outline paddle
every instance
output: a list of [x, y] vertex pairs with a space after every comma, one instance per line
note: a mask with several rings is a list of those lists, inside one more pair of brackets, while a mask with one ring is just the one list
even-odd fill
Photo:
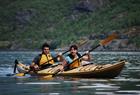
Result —
[[[96, 46], [92, 48], [89, 50], [88, 51], [90, 52], [99, 47], [100, 46], [105, 46], [106, 45], [114, 39], [117, 38], [118, 35], [114, 32], [115, 33], [113, 33], [110, 35], [105, 39], [100, 41], [100, 43]], [[71, 63], [71, 64], [78, 60], [84, 56], [88, 54], [86, 53], [83, 54], [83, 55], [76, 59], [72, 62]]]
[[[57, 55], [57, 56], [53, 58], [42, 64], [39, 66], [44, 66], [50, 62], [51, 61], [59, 57], [59, 55]], [[88, 41], [85, 41], [79, 45], [77, 46], [79, 47], [86, 43]], [[70, 51], [71, 50], [68, 50], [64, 52], [60, 55], [63, 55]], [[58, 64], [57, 65], [55, 64], [56, 65], [50, 64], [49, 68], [50, 67], [57, 66]]]
[[[107, 45], [108, 43], [111, 42], [113, 39], [117, 38], [117, 34], [116, 33], [111, 34], [110, 36], [108, 36], [106, 39], [100, 41], [100, 43], [98, 45], [92, 48], [89, 51], [90, 52], [99, 47], [99, 46], [101, 46], [101, 45], [104, 46], [104, 45]], [[87, 54], [86, 53], [81, 56], [82, 56], [73, 61], [72, 63], [75, 62], [76, 60], [78, 60]], [[68, 52], [69, 50], [65, 51], [64, 53], [62, 53], [62, 55]], [[59, 73], [60, 70], [56, 72], [54, 75], [56, 75], [57, 73]], [[52, 58], [51, 60], [48, 60], [48, 63], [49, 61], [53, 60]], [[15, 65], [15, 68], [14, 68], [15, 71], [16, 65]], [[56, 58], [59, 57], [57, 56]], [[45, 63], [47, 63], [46, 61]], [[16, 63], [15, 63], [16, 64]]]
[[[117, 38], [117, 34], [115, 33], [114, 33], [110, 35], [105, 39], [100, 41], [100, 43], [96, 46], [90, 49], [89, 52], [90, 52], [97, 48], [97, 47], [106, 45], [114, 39]], [[78, 60], [84, 56], [88, 54], [86, 53], [85, 52], [82, 56], [74, 60], [71, 64]], [[52, 76], [53, 77], [58, 74], [61, 70], [60, 69], [56, 71]]]

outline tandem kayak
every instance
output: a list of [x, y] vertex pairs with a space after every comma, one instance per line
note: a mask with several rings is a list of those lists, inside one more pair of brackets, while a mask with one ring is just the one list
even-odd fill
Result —
[[[88, 78], [113, 78], [118, 76], [122, 70], [125, 65], [125, 61], [121, 61], [111, 64], [98, 65], [96, 64], [90, 64], [82, 66], [79, 67], [71, 70], [59, 72], [58, 71], [61, 67], [63, 65], [58, 65], [54, 67], [50, 67], [46, 69], [38, 71], [37, 73], [36, 71], [36, 75], [41, 76], [53, 75], [58, 76], [66, 76], [73, 77]], [[27, 72], [28, 67], [21, 63], [17, 65], [17, 69], [19, 72], [20, 73]], [[35, 75], [34, 73], [33, 75]]]

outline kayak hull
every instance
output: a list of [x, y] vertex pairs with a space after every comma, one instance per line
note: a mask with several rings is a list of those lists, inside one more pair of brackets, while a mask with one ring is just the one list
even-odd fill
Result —
[[[53, 75], [58, 76], [64, 76], [73, 77], [88, 78], [112, 78], [116, 77], [120, 74], [122, 70], [125, 65], [125, 61], [119, 61], [121, 62], [117, 62], [113, 64], [109, 64], [101, 65], [90, 64], [83, 66], [81, 66], [77, 68], [71, 70], [60, 72], [57, 71], [63, 66], [59, 65], [54, 67], [52, 67], [42, 70], [38, 71], [36, 74], [36, 75], [41, 76]], [[18, 64], [17, 69], [20, 67], [20, 69], [23, 67], [20, 66]], [[18, 70], [18, 71], [22, 71], [20, 70]]]
[[82, 72], [78, 73], [61, 73], [58, 75], [67, 76], [79, 77], [88, 78], [113, 78], [118, 76], [122, 70], [124, 66], [124, 63], [119, 63], [112, 65], [108, 67], [104, 67], [100, 66], [95, 67], [95, 69], [91, 71]]

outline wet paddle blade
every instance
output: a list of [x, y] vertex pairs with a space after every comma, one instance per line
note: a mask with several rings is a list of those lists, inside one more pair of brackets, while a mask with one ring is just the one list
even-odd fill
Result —
[[25, 73], [18, 73], [14, 75], [20, 77], [25, 76]]
[[6, 76], [14, 76], [21, 77], [26, 75], [23, 73], [17, 73], [13, 74], [6, 74]]

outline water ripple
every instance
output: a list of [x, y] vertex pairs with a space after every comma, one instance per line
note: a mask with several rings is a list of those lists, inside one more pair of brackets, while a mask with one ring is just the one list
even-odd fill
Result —
[[27, 82], [25, 83], [15, 83], [18, 84], [32, 84], [35, 85], [33, 84], [38, 85], [51, 85], [62, 84], [58, 82]]

